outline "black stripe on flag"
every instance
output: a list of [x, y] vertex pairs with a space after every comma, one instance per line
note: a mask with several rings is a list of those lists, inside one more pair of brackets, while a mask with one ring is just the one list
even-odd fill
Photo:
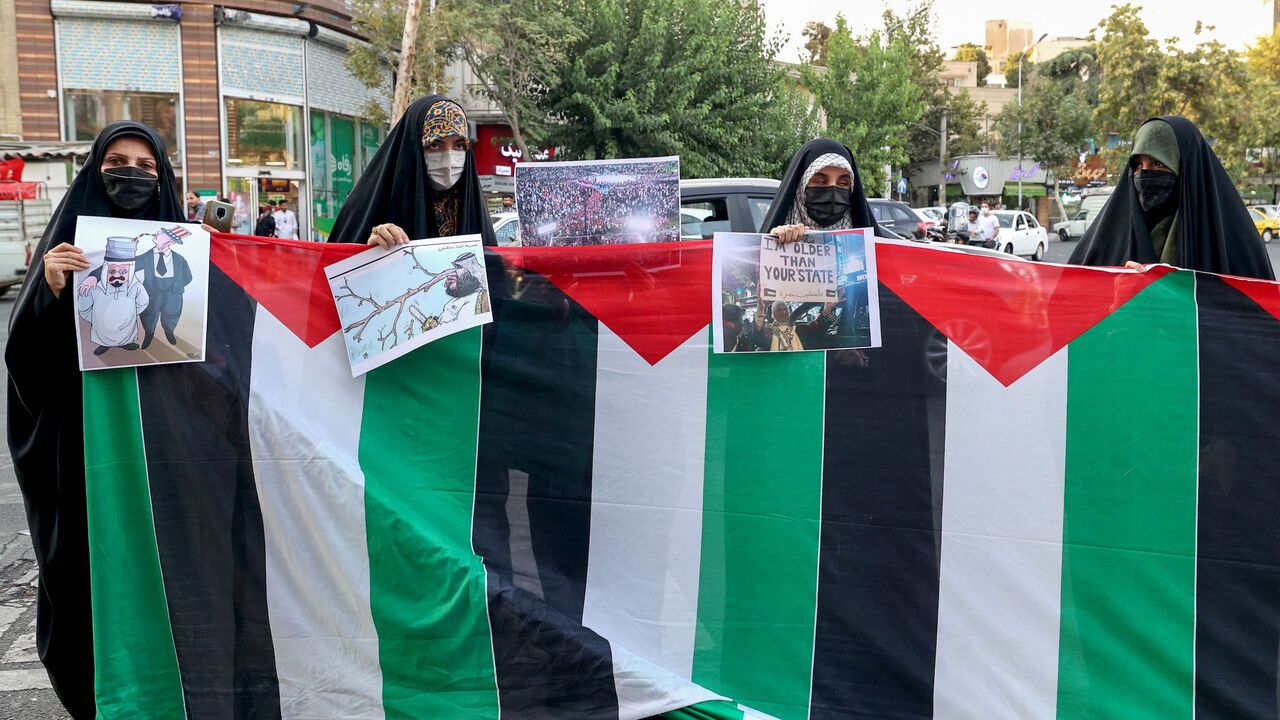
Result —
[[1196, 605], [1196, 716], [1206, 718], [1277, 718], [1280, 641], [1280, 483], [1276, 475], [1280, 464], [1280, 372], [1275, 364], [1280, 355], [1280, 322], [1251, 300], [1212, 275], [1197, 274], [1200, 374], [1200, 423]]
[[264, 531], [251, 460], [248, 417], [251, 352], [256, 303], [217, 267], [211, 265], [209, 295], [208, 321], [205, 362], [138, 368], [138, 383], [156, 534], [167, 601], [189, 720], [265, 719], [280, 718], [280, 700], [267, 605]]
[[[489, 573], [490, 616], [501, 710], [504, 718], [597, 718], [618, 716], [609, 644], [582, 626], [589, 552], [598, 324], [595, 318], [542, 277], [526, 272], [520, 299], [497, 295], [493, 304], [495, 322], [485, 328], [482, 362], [481, 406], [473, 542]], [[491, 272], [491, 287], [502, 288], [506, 279]]]
[[811, 714], [813, 718], [862, 717], [931, 718], [939, 591], [942, 463], [945, 415], [945, 339], [890, 290], [881, 286], [882, 349], [828, 352], [821, 536]]

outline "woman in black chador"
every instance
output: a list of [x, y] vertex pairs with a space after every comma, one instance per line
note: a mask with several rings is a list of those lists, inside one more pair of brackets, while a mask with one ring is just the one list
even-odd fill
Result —
[[37, 623], [37, 648], [60, 700], [76, 720], [90, 720], [95, 716], [93, 658], [80, 375], [74, 325], [75, 306], [71, 273], [90, 267], [81, 250], [74, 246], [77, 219], [83, 215], [152, 220], [178, 223], [187, 221], [163, 139], [149, 126], [129, 121], [110, 124], [97, 137], [84, 166], [72, 182], [44, 232], [11, 315], [5, 358], [8, 374], [8, 440], [24, 502], [40, 572]]
[[1218, 158], [1193, 122], [1178, 116], [1164, 116], [1146, 121], [1138, 130], [1130, 159], [1111, 196], [1070, 257], [1073, 264], [1101, 266], [1164, 263], [1181, 268], [1269, 280], [1276, 279], [1268, 255], [1238, 193]]
[[485, 245], [495, 245], [494, 235], [475, 166], [473, 146], [468, 137], [468, 122], [460, 106], [437, 94], [414, 101], [394, 126], [352, 191], [335, 221], [329, 242], [377, 244], [386, 247], [418, 239], [477, 234], [483, 237]]

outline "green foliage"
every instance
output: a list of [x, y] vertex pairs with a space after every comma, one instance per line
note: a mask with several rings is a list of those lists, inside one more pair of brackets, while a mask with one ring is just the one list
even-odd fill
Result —
[[[351, 0], [352, 21], [355, 30], [368, 40], [368, 44], [351, 44], [345, 63], [356, 78], [369, 87], [383, 90], [387, 100], [386, 106], [372, 102], [364, 108], [363, 114], [366, 121], [386, 125], [391, 110], [390, 103], [394, 75], [398, 70], [398, 55], [402, 42], [406, 7], [405, 0]], [[417, 47], [410, 90], [411, 99], [436, 91], [443, 83], [445, 65], [456, 56], [458, 40], [467, 24], [466, 14], [459, 6], [460, 0], [440, 0], [434, 12], [428, 13], [426, 0], [422, 5], [422, 14], [418, 27]]]
[[1000, 156], [1006, 158], [1020, 154], [1040, 162], [1059, 177], [1065, 176], [1072, 159], [1085, 149], [1092, 132], [1092, 111], [1085, 93], [1070, 81], [1065, 82], [1037, 74], [1025, 83], [1021, 107], [1016, 103], [1009, 103], [996, 118], [995, 126], [1002, 139], [999, 149]]
[[591, 159], [680, 155], [685, 177], [725, 175], [780, 175], [783, 165], [801, 143], [816, 134], [802, 97], [786, 88], [783, 70], [772, 61], [780, 45], [767, 37], [763, 12], [753, 3], [722, 2], [718, 0], [567, 0], [567, 10], [584, 33], [569, 49], [570, 62], [563, 67], [555, 87], [546, 95], [546, 105], [553, 119], [547, 141], [563, 149], [562, 157]]
[[825, 66], [825, 58], [826, 48], [832, 29], [824, 23], [817, 21], [809, 21], [802, 30], [801, 34], [806, 40], [804, 47], [805, 53], [804, 61], [814, 65]]
[[[1094, 121], [1099, 130], [1130, 138], [1142, 122], [1157, 115], [1183, 115], [1194, 122], [1211, 142], [1228, 171], [1238, 177], [1246, 171], [1246, 151], [1266, 133], [1260, 123], [1275, 122], [1266, 118], [1273, 110], [1257, 107], [1258, 83], [1243, 55], [1215, 41], [1203, 40], [1187, 51], [1176, 37], [1165, 40], [1163, 45], [1152, 38], [1138, 15], [1139, 8], [1127, 4], [1119, 7], [1095, 29], [1096, 61], [1102, 75]], [[1199, 22], [1194, 30], [1198, 37], [1205, 29]]]
[[977, 86], [986, 86], [986, 77], [991, 74], [992, 69], [988, 55], [983, 47], [972, 43], [965, 43], [958, 46], [953, 59], [957, 61], [977, 62]]
[[886, 35], [877, 30], [864, 39], [854, 40], [845, 18], [840, 15], [828, 43], [826, 72], [805, 67], [805, 78], [828, 124], [824, 134], [849, 146], [864, 173], [879, 174], [882, 167], [888, 164], [904, 164], [908, 159], [906, 148], [909, 128], [921, 119], [924, 110], [921, 105], [922, 89], [915, 79], [916, 58], [904, 32], [896, 31]]
[[549, 134], [545, 99], [556, 90], [562, 69], [569, 62], [569, 49], [584, 36], [576, 22], [566, 14], [560, 0], [494, 0], [487, 3], [473, 5], [470, 31], [465, 34], [461, 43], [463, 53], [473, 70], [476, 84], [472, 91], [492, 101], [503, 114], [521, 151], [529, 157], [529, 144], [541, 144]]
[[1280, 87], [1280, 28], [1276, 28], [1270, 35], [1259, 37], [1256, 42], [1247, 52], [1247, 60], [1250, 72], [1260, 79], [1268, 80]]
[[1006, 87], [1018, 87], [1020, 76], [1024, 83], [1029, 79], [1034, 67], [1034, 63], [1026, 52], [1018, 52], [1007, 56], [1003, 70], [1006, 82]]

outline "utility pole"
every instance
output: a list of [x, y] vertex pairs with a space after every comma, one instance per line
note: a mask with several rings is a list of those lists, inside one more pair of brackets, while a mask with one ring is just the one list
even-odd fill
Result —
[[1018, 71], [1018, 105], [1019, 113], [1018, 136], [1018, 191], [1017, 210], [1023, 210], [1023, 177], [1022, 166], [1023, 162], [1022, 143], [1022, 121], [1023, 63], [1028, 54], [1048, 36], [1046, 32], [1030, 47], [1023, 51], [1019, 56]]
[[947, 148], [947, 112], [944, 106], [941, 117], [940, 134], [939, 168], [940, 172], [939, 189], [939, 205], [945, 208], [948, 206], [946, 194], [946, 178], [947, 170], [946, 166]]
[[417, 40], [421, 0], [406, 0], [406, 12], [401, 46], [399, 67], [393, 97], [393, 104], [390, 122], [393, 127], [406, 110], [408, 105]]

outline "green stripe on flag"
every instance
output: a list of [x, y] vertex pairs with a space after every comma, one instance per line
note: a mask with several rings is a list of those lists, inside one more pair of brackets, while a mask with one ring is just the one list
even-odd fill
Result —
[[88, 522], [97, 716], [101, 720], [121, 718], [181, 718], [185, 716], [183, 691], [169, 617], [154, 526], [135, 369], [114, 369], [83, 373], [83, 392], [87, 518]]
[[760, 711], [783, 717], [805, 717], [809, 702], [816, 603], [822, 469], [825, 378], [823, 353], [746, 355], [709, 354], [703, 525], [698, 621], [692, 681]]
[[728, 701], [707, 701], [690, 706], [667, 712], [661, 716], [666, 720], [744, 720], [745, 712], [735, 703]]
[[498, 698], [489, 628], [484, 566], [472, 551], [471, 534], [479, 415], [481, 330], [476, 327], [432, 342], [367, 375], [359, 458], [365, 477], [366, 519], [370, 568], [370, 605], [379, 636], [385, 715], [391, 720], [453, 717], [498, 718]]
[[1198, 407], [1197, 329], [1193, 273], [1179, 272], [1162, 278], [1069, 346], [1068, 369], [1067, 441], [1061, 634], [1059, 656], [1058, 717], [1092, 720], [1193, 717], [1193, 689]]

